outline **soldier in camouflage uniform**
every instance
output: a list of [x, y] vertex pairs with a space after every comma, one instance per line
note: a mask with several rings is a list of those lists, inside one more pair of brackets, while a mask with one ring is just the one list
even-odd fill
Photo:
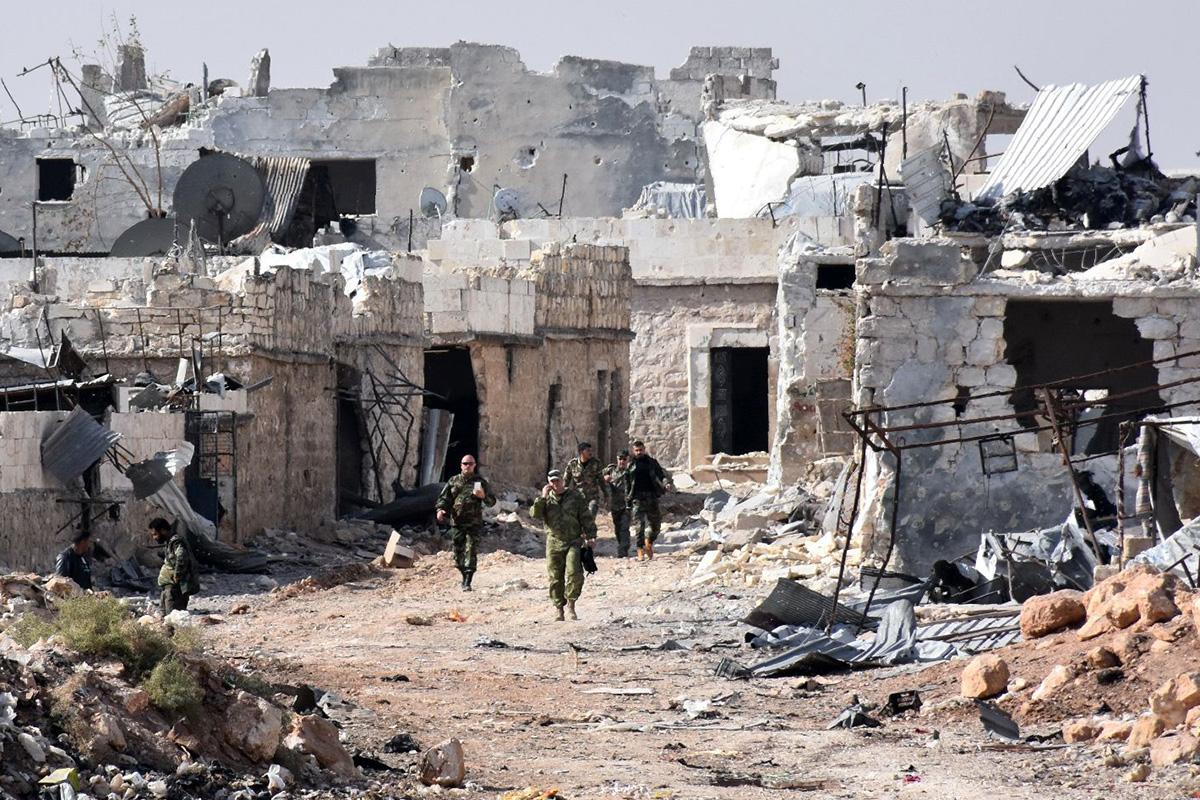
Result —
[[619, 558], [628, 557], [630, 541], [629, 521], [630, 517], [625, 490], [625, 473], [628, 467], [628, 450], [621, 450], [618, 455], [616, 464], [608, 465], [604, 470], [603, 477], [609, 488], [611, 500], [611, 512], [617, 544], [617, 554]]
[[436, 503], [437, 521], [442, 522], [451, 521], [456, 565], [462, 575], [462, 591], [471, 591], [473, 576], [476, 570], [478, 539], [483, 529], [483, 505], [492, 506], [497, 502], [486, 479], [482, 478], [476, 471], [477, 462], [473, 455], [464, 455], [460, 464], [461, 472], [450, 479], [443, 488]]
[[607, 500], [609, 493], [609, 486], [603, 476], [603, 467], [593, 456], [591, 443], [581, 442], [578, 446], [578, 457], [570, 461], [565, 471], [565, 487], [576, 489], [584, 495], [588, 502], [588, 509], [594, 519], [599, 510], [602, 498]]
[[588, 510], [587, 500], [578, 490], [567, 488], [559, 470], [551, 470], [548, 474], [548, 483], [532, 505], [531, 514], [534, 518], [543, 520], [547, 530], [546, 555], [550, 597], [557, 610], [557, 620], [564, 620], [564, 604], [571, 620], [577, 619], [575, 603], [582, 591], [584, 577], [580, 547], [593, 545], [596, 535], [594, 515]]
[[199, 568], [183, 530], [172, 534], [172, 528], [165, 518], [158, 517], [149, 522], [150, 535], [153, 542], [160, 545], [165, 544], [163, 563], [156, 583], [160, 588], [160, 604], [164, 616], [176, 610], [186, 610], [191, 596], [199, 592]]
[[625, 487], [631, 519], [637, 526], [638, 561], [653, 559], [653, 546], [659, 534], [661, 525], [660, 497], [673, 487], [669, 477], [657, 460], [647, 455], [643, 441], [633, 441], [632, 446], [632, 459], [625, 473]]

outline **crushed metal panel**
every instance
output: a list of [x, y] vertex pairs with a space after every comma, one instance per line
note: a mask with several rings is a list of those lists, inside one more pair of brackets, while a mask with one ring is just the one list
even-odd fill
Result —
[[940, 216], [942, 204], [950, 195], [952, 188], [952, 178], [949, 168], [941, 159], [941, 147], [931, 147], [918, 153], [903, 161], [900, 166], [900, 175], [905, 187], [911, 209], [926, 223], [931, 224], [937, 222]]
[[971, 617], [964, 619], [942, 621], [920, 626], [917, 630], [917, 640], [922, 641], [938, 641], [950, 644], [963, 653], [972, 654], [984, 652], [1013, 644], [1021, 639], [1019, 623], [1020, 613], [1017, 611], [1011, 614]]
[[158, 452], [151, 458], [131, 464], [125, 470], [125, 476], [132, 483], [134, 494], [137, 499], [145, 499], [157, 492], [192, 461], [194, 446], [189, 442], [184, 442], [175, 450]]
[[[823, 627], [829, 620], [831, 599], [789, 579], [779, 579], [769, 596], [743, 620], [744, 624], [769, 631], [784, 625], [801, 625], [811, 627]], [[838, 603], [835, 622], [850, 624], [857, 624], [863, 620], [863, 615], [846, 606]], [[877, 621], [869, 617], [863, 626], [873, 628]]]
[[64, 485], [69, 485], [97, 461], [121, 438], [121, 434], [113, 431], [96, 422], [82, 407], [78, 406], [51, 431], [41, 443], [42, 468], [52, 475]]
[[1143, 78], [1140, 74], [1092, 86], [1077, 84], [1045, 87], [1039, 91], [1032, 106], [978, 196], [982, 200], [996, 200], [1019, 191], [1027, 192], [1049, 186], [1065, 175], [1133, 96], [1140, 94]]

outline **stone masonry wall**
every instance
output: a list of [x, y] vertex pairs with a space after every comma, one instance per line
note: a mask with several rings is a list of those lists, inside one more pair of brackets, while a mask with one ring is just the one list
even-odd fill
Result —
[[[1036, 283], [1016, 279], [978, 278], [976, 265], [962, 258], [957, 244], [896, 241], [884, 247], [883, 257], [859, 261], [860, 298], [855, 363], [855, 392], [858, 405], [895, 405], [955, 397], [961, 386], [973, 395], [1001, 392], [997, 397], [969, 399], [961, 416], [965, 419], [1012, 413], [1007, 392], [1016, 385], [1017, 371], [1005, 361], [1004, 314], [1009, 299], [1045, 301], [1112, 300], [1114, 315], [1134, 319], [1143, 338], [1152, 340], [1156, 359], [1200, 348], [1200, 310], [1194, 300], [1200, 287], [1188, 279], [1158, 284], [1133, 280], [1072, 281], [1067, 278]], [[910, 450], [904, 456], [897, 567], [921, 574], [934, 559], [973, 551], [982, 530], [1017, 531], [1061, 523], [1072, 507], [1072, 489], [1059, 455], [1035, 434], [1026, 432], [1014, 436], [1019, 468], [1014, 472], [984, 476], [976, 442]], [[870, 488], [860, 530], [867, 538], [887, 535], [893, 479], [891, 457], [871, 458], [870, 470], [882, 472]], [[997, 429], [995, 424], [965, 422], [939, 432], [914, 430], [896, 435], [907, 444], [987, 434]], [[956, 411], [949, 405], [889, 412], [882, 421], [889, 425], [955, 421]], [[1200, 363], [1190, 359], [1158, 365], [1159, 383], [1200, 375]], [[1115, 456], [1088, 463], [1101, 486], [1111, 491]], [[1165, 404], [1197, 398], [1195, 385], [1163, 390]], [[1065, 336], [1079, 336], [1079, 331], [1062, 331]]]

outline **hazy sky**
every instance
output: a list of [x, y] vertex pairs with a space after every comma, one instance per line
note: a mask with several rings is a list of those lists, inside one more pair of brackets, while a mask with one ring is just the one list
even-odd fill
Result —
[[[661, 75], [684, 60], [690, 45], [771, 46], [782, 64], [776, 76], [780, 99], [858, 99], [855, 83], [865, 81], [869, 99], [896, 97], [906, 84], [913, 99], [937, 99], [987, 88], [1007, 91], [1011, 101], [1029, 101], [1033, 93], [1012, 71], [1015, 63], [1036, 83], [1096, 82], [1142, 71], [1148, 78], [1152, 145], [1161, 167], [1200, 167], [1195, 88], [1200, 71], [1194, 48], [1200, 5], [1194, 0], [1143, 0], [1133, 6], [1108, 0], [1011, 0], [988, 4], [963, 0], [772, 2], [768, 0], [665, 2], [658, 0], [594, 2], [526, 0], [515, 2], [472, 0], [343, 0], [339, 2], [232, 0], [169, 2], [162, 0], [7, 0], [3, 4], [6, 35], [0, 49], [0, 73], [26, 114], [49, 109], [53, 94], [47, 70], [16, 78], [21, 69], [56, 55], [69, 57], [73, 45], [91, 51], [113, 14], [123, 23], [135, 14], [152, 71], [168, 71], [177, 80], [199, 82], [202, 62], [207, 62], [211, 77], [230, 77], [244, 85], [251, 56], [263, 46], [271, 49], [273, 86], [327, 86], [333, 66], [362, 64], [379, 46], [445, 46], [459, 39], [516, 46], [531, 69], [547, 70], [560, 55], [571, 54], [653, 65]], [[17, 115], [12, 103], [0, 91], [0, 120], [8, 122]]]

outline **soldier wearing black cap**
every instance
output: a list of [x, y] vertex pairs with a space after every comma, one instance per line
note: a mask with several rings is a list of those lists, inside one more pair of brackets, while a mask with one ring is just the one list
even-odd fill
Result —
[[546, 555], [550, 597], [557, 610], [557, 620], [564, 620], [564, 605], [571, 620], [577, 619], [575, 603], [581, 593], [584, 580], [581, 552], [582, 546], [593, 546], [596, 536], [595, 516], [589, 512], [586, 498], [578, 490], [567, 488], [559, 470], [551, 470], [547, 476], [548, 482], [532, 506], [531, 515], [543, 521], [547, 530]]

